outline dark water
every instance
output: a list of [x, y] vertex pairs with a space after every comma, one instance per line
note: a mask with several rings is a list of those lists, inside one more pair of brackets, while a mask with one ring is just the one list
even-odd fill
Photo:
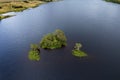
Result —
[[[56, 2], [45, 4], [41, 6], [34, 9], [28, 10], [26, 10], [21, 13], [17, 13], [17, 16], [6, 19], [0, 21], [0, 80], [120, 80], [120, 5], [111, 3], [107, 3], [101, 0], [63, 0], [65, 1]], [[40, 40], [44, 34], [54, 31], [56, 28], [62, 29], [65, 33], [68, 39], [68, 46], [63, 48], [51, 51], [49, 50], [42, 50], [41, 53], [41, 60], [38, 62], [31, 61], [27, 58], [29, 49], [31, 43], [39, 43]], [[75, 42], [81, 42], [83, 45], [82, 51], [83, 49], [89, 56], [85, 58], [81, 59], [76, 58], [71, 55], [71, 51], [73, 47]]]

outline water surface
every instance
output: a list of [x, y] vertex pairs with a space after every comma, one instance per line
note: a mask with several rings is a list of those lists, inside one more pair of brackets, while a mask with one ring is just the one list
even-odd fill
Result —
[[[120, 79], [119, 74], [120, 76], [120, 62], [119, 64], [120, 58], [120, 35], [119, 37], [120, 31], [120, 14], [119, 16], [120, 10], [120, 5], [111, 3], [107, 3], [101, 0], [64, 0], [64, 1], [48, 3], [33, 9], [22, 11], [24, 12], [17, 13], [17, 16], [5, 19], [1, 21], [0, 22], [0, 80], [118, 80]], [[31, 43], [39, 43], [40, 39], [46, 34], [53, 31], [58, 28], [63, 30], [65, 33], [67, 37], [68, 41], [68, 46], [61, 49], [53, 50], [41, 50], [41, 60], [38, 62], [30, 61], [28, 58], [28, 52], [30, 48], [29, 48]], [[82, 51], [83, 49], [89, 56], [85, 58], [81, 59], [75, 57], [71, 55], [71, 50], [72, 50], [75, 43], [76, 42], [81, 42], [83, 45]]]

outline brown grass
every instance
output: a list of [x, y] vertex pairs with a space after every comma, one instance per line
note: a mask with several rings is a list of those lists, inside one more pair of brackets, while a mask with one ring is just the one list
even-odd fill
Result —
[[[0, 3], [0, 13], [12, 12], [17, 11], [21, 11], [26, 9], [29, 8], [35, 7], [39, 5], [45, 3], [41, 1], [29, 1], [29, 3], [26, 3], [22, 1], [17, 1], [15, 2], [10, 2], [6, 3], [8, 2], [4, 3]], [[19, 6], [17, 7], [22, 6], [22, 9], [21, 7], [19, 8], [15, 8], [12, 6]]]

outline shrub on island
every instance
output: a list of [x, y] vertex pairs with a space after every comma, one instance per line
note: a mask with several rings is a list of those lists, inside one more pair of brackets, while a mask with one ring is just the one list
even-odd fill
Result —
[[80, 48], [83, 46], [79, 43], [76, 43], [73, 50], [72, 51], [72, 55], [73, 55], [77, 57], [86, 57], [88, 55], [86, 53], [80, 50]]
[[40, 60], [40, 56], [39, 53], [40, 55], [40, 50], [38, 46], [39, 45], [33, 44], [31, 44], [31, 50], [29, 51], [29, 55], [28, 56], [30, 60], [39, 61]]
[[58, 29], [56, 30], [54, 31], [56, 32], [50, 33], [48, 34], [43, 37], [40, 43], [40, 47], [46, 49], [52, 49], [61, 48], [62, 46], [66, 46], [67, 44], [67, 39], [63, 31], [59, 29]]

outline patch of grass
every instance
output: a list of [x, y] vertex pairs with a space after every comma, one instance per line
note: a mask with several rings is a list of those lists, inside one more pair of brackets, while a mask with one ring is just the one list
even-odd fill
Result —
[[29, 57], [30, 60], [39, 61], [40, 59], [39, 51], [34, 50], [30, 50], [29, 53], [28, 57]]
[[0, 3], [0, 14], [10, 12], [15, 12], [13, 11], [17, 12], [22, 11], [28, 8], [32, 8], [44, 3], [46, 2], [40, 1], [36, 1], [38, 0], [34, 1], [26, 1], [28, 2], [23, 1], [9, 2], [4, 3]]
[[84, 57], [88, 56], [86, 53], [80, 50], [82, 48], [82, 44], [78, 43], [76, 43], [73, 50], [72, 51], [72, 55], [76, 56], [77, 57]]
[[80, 50], [72, 50], [72, 55], [76, 56], [77, 57], [84, 57], [88, 56], [86, 53]]

